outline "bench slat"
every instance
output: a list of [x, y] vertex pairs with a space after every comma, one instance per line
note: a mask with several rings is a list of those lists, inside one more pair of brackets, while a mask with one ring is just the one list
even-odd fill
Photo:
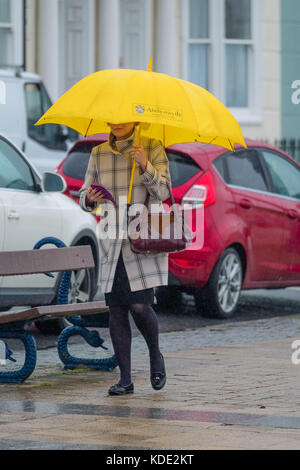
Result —
[[47, 306], [40, 306], [17, 311], [10, 311], [0, 312], [0, 324], [10, 323], [20, 321], [27, 321], [46, 316], [52, 317], [62, 317], [80, 315], [85, 315], [108, 312], [109, 308], [105, 305], [105, 301], [92, 301], [94, 302], [89, 302], [70, 304], [63, 304]]
[[0, 252], [0, 276], [22, 275], [29, 274], [35, 274], [47, 272], [56, 272], [88, 268], [92, 268], [95, 266], [92, 252], [90, 245], [85, 245], [81, 246], [35, 250]]

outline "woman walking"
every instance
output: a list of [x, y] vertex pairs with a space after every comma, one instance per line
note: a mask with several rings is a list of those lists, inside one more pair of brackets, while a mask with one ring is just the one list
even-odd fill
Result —
[[153, 203], [159, 204], [170, 196], [166, 182], [170, 182], [169, 163], [162, 144], [156, 140], [141, 136], [140, 145], [135, 145], [136, 123], [123, 123], [121, 124], [109, 124], [111, 130], [108, 141], [93, 148], [85, 177], [85, 181], [80, 191], [80, 204], [83, 210], [92, 211], [100, 204], [106, 201], [101, 192], [91, 188], [91, 183], [100, 183], [110, 191], [117, 203], [115, 224], [116, 236], [112, 238], [99, 238], [102, 288], [110, 313], [109, 328], [113, 346], [120, 370], [120, 381], [109, 389], [109, 395], [122, 395], [135, 392], [131, 376], [131, 331], [128, 312], [130, 311], [139, 330], [147, 343], [150, 359], [150, 378], [152, 386], [155, 390], [162, 389], [166, 382], [166, 374], [164, 360], [159, 348], [159, 329], [156, 314], [151, 305], [154, 303], [154, 287], [168, 284], [168, 253], [154, 254], [137, 254], [131, 250], [126, 230], [120, 237], [123, 225], [120, 215], [119, 197], [127, 201], [128, 191], [133, 160], [136, 164], [132, 190], [132, 203], [144, 203], [148, 192], [150, 196], [149, 209]]

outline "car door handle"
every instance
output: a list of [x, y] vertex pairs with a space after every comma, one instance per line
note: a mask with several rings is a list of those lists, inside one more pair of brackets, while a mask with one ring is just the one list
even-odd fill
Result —
[[297, 213], [298, 212], [292, 209], [288, 210], [287, 213], [288, 217], [292, 219], [296, 219], [299, 218], [299, 214]]
[[245, 209], [249, 209], [252, 208], [252, 205], [250, 201], [246, 199], [243, 199], [239, 201], [239, 205], [243, 208]]
[[10, 210], [8, 213], [8, 219], [13, 220], [11, 219], [16, 219], [16, 220], [20, 218], [20, 214], [14, 210]]

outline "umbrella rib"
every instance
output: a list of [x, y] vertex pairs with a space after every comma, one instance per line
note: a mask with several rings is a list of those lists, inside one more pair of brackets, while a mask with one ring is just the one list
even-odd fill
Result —
[[88, 132], [90, 127], [93, 120], [93, 119], [92, 117], [87, 128], [85, 135], [85, 138], [87, 136], [87, 132]]
[[[209, 142], [207, 142], [208, 145], [212, 145], [214, 141], [219, 137], [217, 136], [213, 137], [212, 138]], [[201, 135], [198, 136], [201, 138]]]

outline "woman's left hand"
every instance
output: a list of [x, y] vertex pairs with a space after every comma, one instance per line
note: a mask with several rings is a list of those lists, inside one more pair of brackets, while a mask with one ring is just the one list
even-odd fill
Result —
[[130, 155], [140, 166], [143, 172], [144, 171], [145, 171], [147, 163], [147, 159], [145, 151], [143, 146], [141, 145], [133, 145], [131, 150], [130, 151]]

